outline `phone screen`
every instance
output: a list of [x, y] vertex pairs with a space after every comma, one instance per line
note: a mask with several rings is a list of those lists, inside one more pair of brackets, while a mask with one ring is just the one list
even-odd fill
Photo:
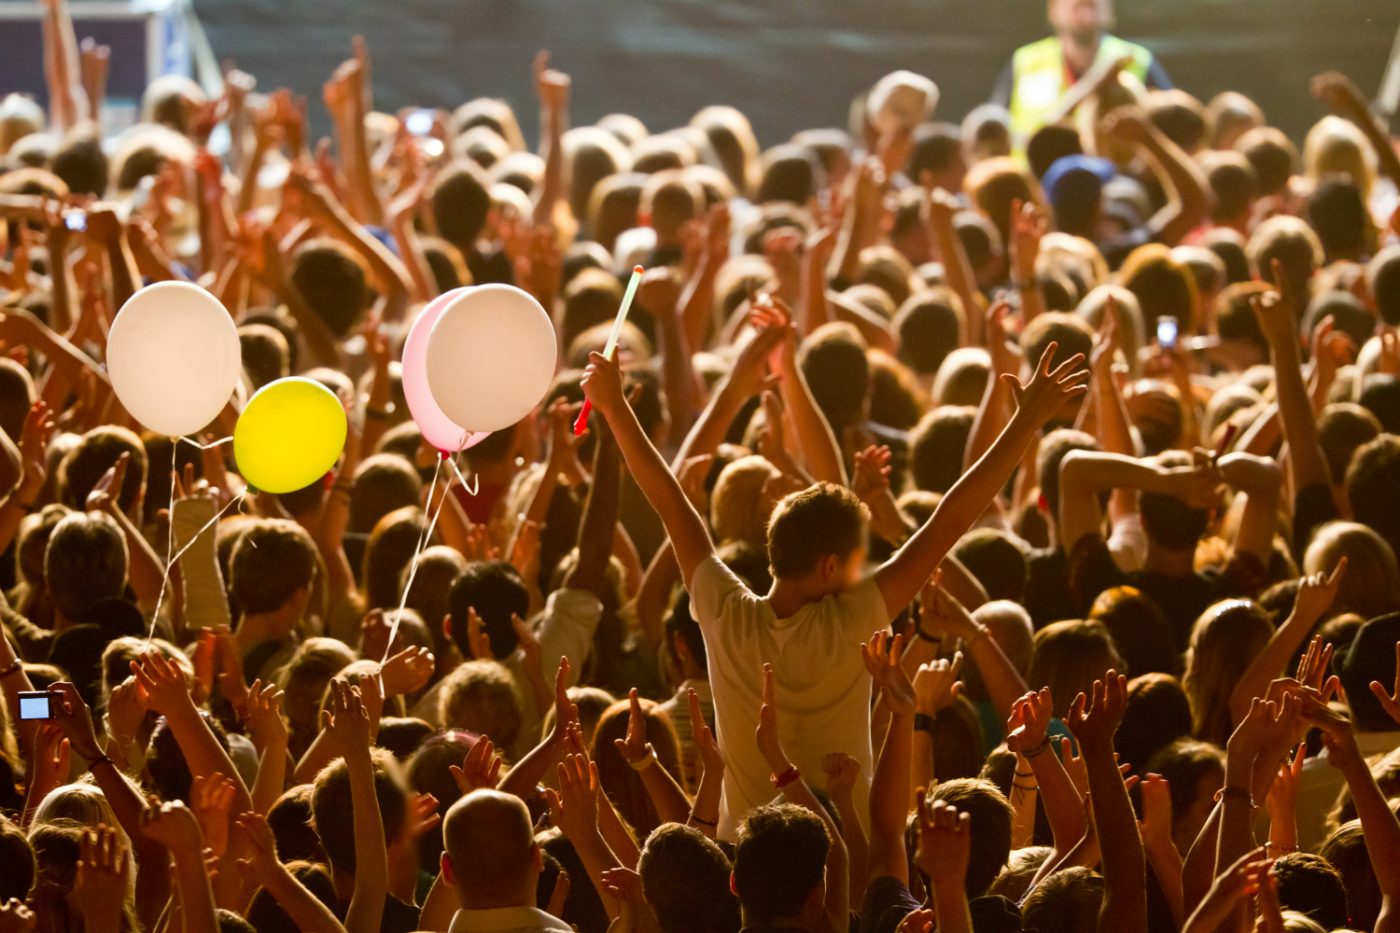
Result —
[[432, 131], [434, 121], [432, 112], [425, 109], [419, 109], [408, 115], [405, 121], [405, 127], [409, 133], [415, 136], [428, 136]]
[[86, 230], [86, 214], [80, 211], [76, 211], [67, 214], [64, 218], [65, 226], [71, 231], [78, 232], [82, 232]]
[[1175, 318], [1165, 317], [1157, 319], [1157, 343], [1166, 348], [1175, 348], [1178, 338], [1178, 323]]

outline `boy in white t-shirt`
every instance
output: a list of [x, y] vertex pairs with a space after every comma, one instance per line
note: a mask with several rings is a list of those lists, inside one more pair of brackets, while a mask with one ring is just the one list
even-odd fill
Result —
[[[826, 753], [840, 750], [856, 757], [868, 777], [872, 759], [869, 730], [870, 685], [857, 646], [911, 603], [944, 556], [988, 506], [1012, 474], [1032, 438], [1069, 400], [1086, 392], [1088, 375], [1078, 354], [1052, 370], [1055, 344], [1049, 346], [1029, 383], [1013, 381], [1019, 408], [994, 444], [946, 494], [934, 514], [895, 555], [871, 573], [866, 568], [868, 513], [850, 490], [824, 482], [784, 498], [773, 511], [768, 528], [768, 551], [775, 581], [767, 595], [754, 594], [717, 559], [706, 525], [626, 403], [619, 364], [593, 352], [582, 382], [586, 397], [607, 421], [632, 474], [665, 525], [706, 642], [719, 741], [726, 758], [719, 836], [730, 839], [746, 811], [774, 797], [767, 767], [753, 740], [761, 699], [763, 663], [774, 665], [783, 744], [797, 769], [815, 773]], [[864, 779], [857, 802], [864, 806]]]

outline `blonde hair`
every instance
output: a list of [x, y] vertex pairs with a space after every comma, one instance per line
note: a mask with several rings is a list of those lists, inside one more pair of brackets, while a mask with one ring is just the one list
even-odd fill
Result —
[[711, 523], [718, 542], [741, 541], [759, 548], [766, 547], [767, 526], [772, 503], [765, 501], [765, 490], [769, 482], [782, 476], [780, 471], [766, 459], [757, 455], [749, 455], [738, 459], [724, 467], [716, 481], [711, 498]]
[[1191, 709], [1194, 738], [1224, 747], [1234, 726], [1229, 700], [1231, 693], [1249, 664], [1265, 647], [1274, 633], [1274, 628], [1264, 610], [1251, 600], [1233, 599], [1219, 602], [1206, 609], [1196, 621], [1191, 632], [1183, 684]]
[[1328, 115], [1319, 120], [1309, 131], [1304, 141], [1303, 160], [1306, 175], [1315, 183], [1330, 173], [1347, 175], [1360, 191], [1364, 200], [1370, 197], [1377, 173], [1377, 162], [1375, 154], [1361, 130], [1349, 121], [1334, 115]]
[[1400, 564], [1387, 542], [1373, 529], [1357, 522], [1337, 521], [1325, 525], [1317, 531], [1304, 554], [1303, 569], [1304, 574], [1331, 573], [1344, 555], [1348, 560], [1347, 572], [1340, 582], [1334, 608], [1338, 613], [1350, 611], [1369, 619], [1400, 609]]

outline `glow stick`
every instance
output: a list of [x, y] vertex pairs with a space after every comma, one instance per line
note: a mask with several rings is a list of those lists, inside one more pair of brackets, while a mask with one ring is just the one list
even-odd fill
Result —
[[[638, 287], [644, 270], [640, 264], [634, 268], [603, 351], [605, 357], [612, 359], [624, 323]], [[591, 412], [591, 402], [585, 400], [573, 427], [575, 436], [581, 436], [586, 433], [588, 417]]]

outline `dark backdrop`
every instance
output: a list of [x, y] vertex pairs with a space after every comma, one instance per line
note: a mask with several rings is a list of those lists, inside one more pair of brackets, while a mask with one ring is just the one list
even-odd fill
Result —
[[[732, 103], [749, 113], [764, 144], [773, 144], [804, 127], [844, 124], [849, 99], [886, 71], [903, 66], [932, 76], [943, 90], [942, 115], [955, 119], [985, 98], [1014, 46], [1044, 35], [1044, 0], [396, 0], [194, 0], [216, 54], [256, 74], [263, 89], [286, 85], [319, 99], [320, 83], [349, 50], [350, 35], [363, 32], [373, 47], [376, 104], [386, 110], [409, 104], [454, 105], [476, 95], [503, 96], [516, 104], [530, 136], [535, 120], [530, 84], [530, 56], [546, 46], [575, 80], [574, 122], [583, 124], [616, 109], [638, 114], [653, 130], [677, 125], [706, 103]], [[1153, 47], [1177, 83], [1203, 98], [1230, 87], [1258, 99], [1273, 122], [1298, 136], [1321, 111], [1307, 96], [1307, 79], [1320, 69], [1341, 68], [1374, 94], [1400, 21], [1398, 0], [1119, 0], [1119, 33]], [[325, 128], [324, 110], [315, 106], [317, 126]]]

